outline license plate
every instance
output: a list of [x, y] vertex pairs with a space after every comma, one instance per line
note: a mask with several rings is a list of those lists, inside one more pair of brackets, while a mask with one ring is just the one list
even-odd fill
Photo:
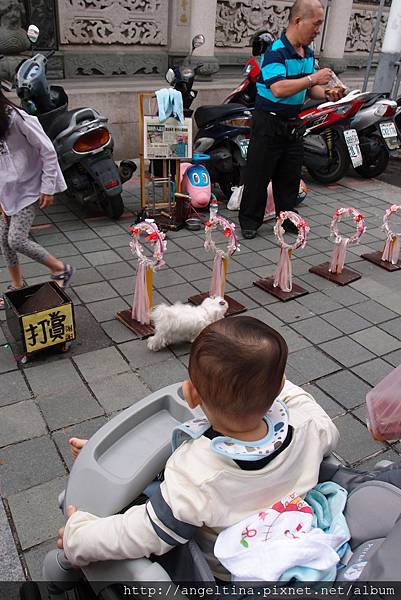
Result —
[[242, 157], [243, 158], [245, 159], [247, 157], [247, 153], [249, 144], [249, 139], [242, 139], [238, 141]]
[[400, 147], [400, 145], [396, 128], [393, 122], [385, 122], [380, 124], [380, 130], [385, 142], [387, 146], [390, 150], [394, 150]]
[[354, 168], [362, 165], [363, 161], [359, 143], [359, 139], [356, 129], [344, 130], [344, 136], [349, 153], [352, 163]]

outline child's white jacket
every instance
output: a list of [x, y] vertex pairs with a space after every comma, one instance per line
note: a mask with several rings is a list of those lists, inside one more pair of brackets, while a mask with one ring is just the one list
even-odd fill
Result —
[[219, 455], [210, 449], [211, 440], [204, 436], [185, 442], [176, 450], [167, 462], [165, 470], [165, 478], [160, 488], [145, 505], [134, 506], [124, 514], [103, 518], [81, 511], [74, 513], [67, 522], [64, 535], [64, 547], [67, 558], [75, 565], [84, 566], [90, 562], [114, 559], [138, 558], [152, 554], [160, 555], [166, 553], [175, 545], [185, 543], [194, 536], [205, 554], [214, 573], [223, 577], [224, 570], [217, 562], [213, 555], [213, 547], [217, 533], [250, 515], [268, 507], [292, 492], [302, 497], [317, 484], [320, 465], [324, 456], [336, 447], [339, 436], [337, 429], [331, 419], [309, 394], [299, 387], [287, 381], [279, 397], [288, 407], [289, 424], [294, 428], [290, 445], [260, 470], [243, 470], [232, 460]]

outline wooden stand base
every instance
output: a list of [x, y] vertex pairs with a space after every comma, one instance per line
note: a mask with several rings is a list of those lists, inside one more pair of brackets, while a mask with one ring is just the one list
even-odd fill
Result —
[[274, 296], [284, 302], [306, 295], [309, 293], [308, 291], [296, 284], [293, 284], [291, 292], [286, 292], [282, 290], [278, 287], [273, 287], [274, 278], [260, 279], [252, 284], [260, 288]]
[[132, 332], [136, 334], [138, 338], [143, 339], [147, 338], [153, 335], [155, 331], [153, 325], [149, 324], [142, 324], [137, 321], [132, 319], [131, 314], [131, 310], [124, 310], [117, 313], [116, 318], [132, 331]]
[[[224, 298], [228, 303], [228, 307], [227, 311], [225, 315], [226, 317], [231, 316], [245, 312], [247, 310], [246, 307], [227, 295], [225, 295]], [[188, 302], [192, 304], [197, 306], [201, 304], [205, 298], [206, 298], [210, 295], [207, 292], [202, 294], [196, 295], [188, 298]]]
[[361, 258], [365, 259], [390, 272], [397, 271], [401, 269], [401, 260], [398, 261], [397, 264], [393, 264], [387, 261], [383, 261], [381, 257], [383, 253], [381, 252], [373, 252], [375, 253], [363, 254], [362, 253]]
[[330, 264], [331, 263], [327, 262], [310, 268], [309, 271], [310, 272], [320, 276], [341, 286], [344, 286], [349, 284], [360, 279], [362, 274], [351, 270], [344, 267], [341, 274], [336, 274], [329, 271]]

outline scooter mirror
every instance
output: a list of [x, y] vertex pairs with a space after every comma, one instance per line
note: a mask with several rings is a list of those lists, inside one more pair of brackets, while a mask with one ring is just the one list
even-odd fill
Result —
[[192, 40], [192, 50], [194, 50], [199, 47], [203, 45], [205, 42], [205, 38], [203, 34], [197, 34]]
[[169, 68], [165, 75], [165, 78], [170, 85], [172, 84], [175, 78], [175, 75], [173, 69]]
[[39, 34], [40, 32], [38, 27], [32, 24], [30, 24], [27, 31], [27, 36], [30, 42], [33, 44], [38, 40]]

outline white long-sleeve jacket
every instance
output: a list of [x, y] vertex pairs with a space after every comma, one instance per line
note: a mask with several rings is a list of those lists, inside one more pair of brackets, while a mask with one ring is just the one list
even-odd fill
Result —
[[293, 429], [292, 441], [286, 448], [264, 467], [259, 470], [243, 470], [232, 460], [216, 453], [210, 447], [210, 440], [205, 436], [183, 443], [167, 461], [164, 480], [159, 491], [154, 494], [146, 504], [132, 507], [124, 514], [103, 518], [81, 511], [74, 513], [67, 522], [64, 535], [64, 547], [67, 558], [75, 565], [84, 566], [90, 562], [113, 559], [138, 558], [152, 554], [160, 555], [168, 551], [175, 545], [186, 542], [194, 535], [205, 554], [215, 574], [225, 573], [213, 557], [213, 546], [218, 533], [249, 515], [268, 507], [293, 491], [302, 496], [317, 484], [320, 464], [324, 456], [336, 446], [339, 434], [332, 420], [310, 395], [299, 387], [287, 381], [279, 397], [288, 407], [289, 424]]

